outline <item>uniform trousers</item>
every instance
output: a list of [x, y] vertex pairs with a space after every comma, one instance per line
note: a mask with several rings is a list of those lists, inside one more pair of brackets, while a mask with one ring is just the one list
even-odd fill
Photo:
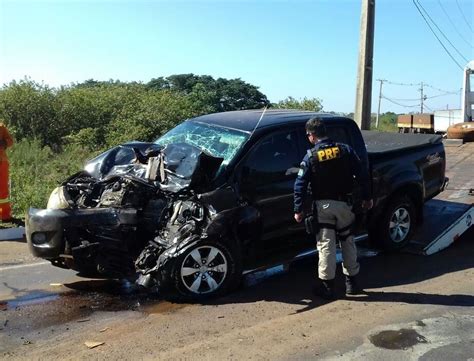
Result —
[[318, 222], [321, 226], [317, 235], [317, 248], [319, 253], [318, 272], [318, 277], [323, 280], [331, 280], [335, 278], [336, 268], [336, 241], [339, 237], [342, 253], [343, 262], [342, 265], [343, 273], [348, 276], [354, 276], [358, 274], [360, 267], [357, 258], [357, 250], [352, 232], [352, 227], [355, 220], [355, 216], [350, 205], [346, 202], [333, 200], [315, 200], [317, 210]]

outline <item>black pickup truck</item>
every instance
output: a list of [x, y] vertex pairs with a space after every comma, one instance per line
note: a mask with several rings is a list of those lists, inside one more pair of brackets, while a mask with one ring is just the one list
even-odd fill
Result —
[[171, 284], [183, 296], [198, 298], [224, 292], [237, 284], [243, 272], [277, 260], [287, 260], [315, 249], [315, 242], [293, 218], [293, 186], [300, 162], [310, 145], [305, 134], [305, 122], [316, 114], [324, 120], [331, 138], [351, 145], [370, 169], [375, 207], [367, 214], [362, 213], [357, 189], [353, 193], [354, 205], [362, 231], [368, 229], [372, 241], [385, 249], [397, 249], [407, 243], [417, 222], [422, 219], [423, 203], [443, 190], [445, 182], [445, 153], [440, 137], [431, 135], [361, 132], [353, 120], [336, 115], [284, 110], [254, 110], [210, 114], [187, 120], [152, 143], [132, 142], [111, 149], [88, 162], [84, 170], [70, 177], [51, 193], [47, 209], [29, 209], [26, 223], [26, 237], [33, 255], [50, 260], [55, 266], [77, 270], [84, 275], [94, 274], [114, 278], [137, 276], [137, 282], [140, 286], [161, 288]]

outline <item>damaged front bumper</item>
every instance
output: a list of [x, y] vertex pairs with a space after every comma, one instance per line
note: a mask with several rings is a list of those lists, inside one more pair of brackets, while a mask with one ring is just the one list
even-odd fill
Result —
[[137, 212], [133, 209], [116, 209], [112, 208], [90, 209], [40, 209], [30, 208], [27, 215], [25, 225], [25, 232], [28, 245], [31, 252], [34, 256], [52, 261], [54, 265], [66, 268], [81, 270], [74, 266], [74, 256], [83, 255], [80, 251], [89, 248], [93, 248], [100, 243], [98, 238], [84, 242], [80, 237], [83, 232], [98, 227], [117, 231], [123, 227], [134, 228], [137, 222]]
[[161, 287], [168, 283], [173, 271], [174, 262], [184, 251], [206, 238], [201, 225], [206, 224], [203, 207], [192, 201], [177, 201], [174, 206], [169, 218], [164, 227], [151, 233], [145, 233], [145, 229], [151, 226], [147, 223], [143, 223], [145, 218], [143, 213], [131, 208], [56, 209], [40, 209], [30, 208], [26, 218], [26, 238], [31, 252], [34, 256], [49, 260], [54, 266], [75, 270], [84, 275], [97, 275], [112, 278], [138, 276], [137, 284], [147, 288]]

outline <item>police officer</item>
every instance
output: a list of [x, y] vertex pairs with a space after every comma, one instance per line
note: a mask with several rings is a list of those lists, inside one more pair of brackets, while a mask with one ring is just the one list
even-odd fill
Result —
[[357, 283], [355, 277], [359, 272], [359, 264], [357, 260], [357, 250], [353, 239], [352, 228], [355, 218], [350, 202], [350, 196], [356, 179], [361, 186], [362, 196], [362, 208], [371, 209], [373, 202], [370, 196], [369, 178], [368, 171], [354, 151], [349, 145], [335, 142], [327, 137], [326, 127], [320, 118], [315, 117], [309, 120], [305, 125], [307, 136], [314, 147], [308, 151], [301, 164], [299, 173], [294, 186], [294, 218], [299, 224], [303, 219], [303, 203], [309, 183], [311, 187], [313, 202], [313, 213], [318, 224], [317, 247], [319, 254], [318, 272], [319, 282], [314, 290], [317, 295], [327, 299], [334, 299], [334, 281], [336, 269], [336, 237], [340, 240], [343, 259], [343, 272], [346, 277], [346, 294], [357, 294], [362, 292]]

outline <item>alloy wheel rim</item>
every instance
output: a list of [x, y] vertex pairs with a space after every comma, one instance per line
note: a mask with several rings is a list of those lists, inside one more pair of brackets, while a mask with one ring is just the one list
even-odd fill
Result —
[[225, 279], [228, 271], [228, 264], [226, 258], [221, 250], [213, 246], [202, 246], [196, 248], [187, 255], [181, 264], [180, 273], [181, 279], [187, 290], [195, 294], [204, 294], [214, 292], [221, 286]]
[[396, 209], [392, 216], [390, 220], [389, 227], [389, 232], [391, 240], [396, 243], [399, 243], [405, 240], [410, 230], [411, 226], [411, 220], [409, 212], [406, 208], [401, 207], [401, 208]]

